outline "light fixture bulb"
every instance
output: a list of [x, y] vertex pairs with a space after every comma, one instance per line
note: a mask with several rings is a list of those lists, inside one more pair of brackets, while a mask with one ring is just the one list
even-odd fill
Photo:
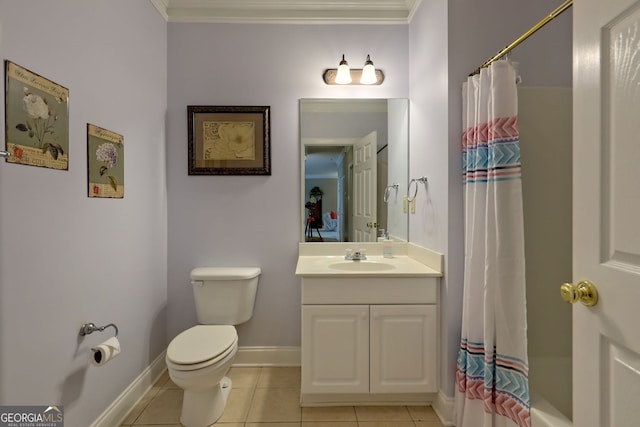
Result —
[[342, 59], [339, 65], [336, 76], [335, 81], [338, 84], [348, 84], [352, 82], [352, 80], [349, 67], [344, 55], [343, 53]]
[[360, 82], [362, 84], [373, 84], [377, 82], [377, 78], [374, 65], [370, 58], [370, 55], [367, 55], [367, 58], [364, 67], [362, 71]]

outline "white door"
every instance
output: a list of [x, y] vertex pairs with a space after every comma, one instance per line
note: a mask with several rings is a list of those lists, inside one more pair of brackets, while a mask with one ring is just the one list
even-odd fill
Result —
[[573, 420], [576, 427], [636, 427], [640, 425], [640, 0], [575, 0], [573, 10], [574, 43], [573, 146], [573, 195], [573, 277], [574, 285], [583, 280], [593, 281], [599, 293], [599, 301], [593, 308], [576, 303], [573, 308]]
[[370, 393], [426, 393], [438, 391], [436, 370], [437, 344], [437, 332], [436, 305], [371, 305], [370, 310]]
[[338, 241], [341, 242], [346, 241], [344, 240], [345, 228], [345, 208], [344, 210], [346, 196], [345, 191], [346, 175], [342, 174], [344, 175], [339, 176], [338, 181], [337, 189], [338, 193], [337, 198], [338, 227]]
[[377, 206], [377, 133], [374, 131], [364, 137], [354, 145], [354, 209], [353, 213], [354, 221], [354, 232], [353, 241], [358, 242], [375, 242], [377, 238], [376, 214]]
[[369, 389], [369, 305], [302, 305], [302, 374], [301, 389], [302, 394], [327, 393], [367, 393]]

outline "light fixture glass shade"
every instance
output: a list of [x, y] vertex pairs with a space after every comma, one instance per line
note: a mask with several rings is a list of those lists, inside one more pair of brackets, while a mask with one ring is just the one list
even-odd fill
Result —
[[373, 84], [377, 82], [377, 78], [374, 65], [370, 58], [368, 54], [361, 76], [360, 83], [363, 84]]
[[341, 61], [337, 70], [337, 74], [335, 80], [336, 84], [348, 84], [352, 82], [350, 71], [348, 64], [343, 54]]

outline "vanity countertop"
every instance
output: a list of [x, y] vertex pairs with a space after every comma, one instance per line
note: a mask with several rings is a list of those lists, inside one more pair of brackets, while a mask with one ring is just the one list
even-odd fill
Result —
[[[393, 242], [393, 250], [394, 254], [392, 258], [383, 257], [382, 244], [377, 242], [369, 243], [300, 243], [298, 260], [295, 275], [301, 277], [443, 277], [443, 255], [439, 253], [408, 242]], [[363, 261], [355, 261], [345, 260], [345, 253], [356, 250], [365, 253], [367, 259]]]
[[343, 256], [299, 256], [295, 274], [304, 277], [441, 277], [442, 273], [408, 256], [395, 256], [391, 258], [385, 258], [381, 256], [367, 256], [367, 260], [357, 261], [345, 260]]

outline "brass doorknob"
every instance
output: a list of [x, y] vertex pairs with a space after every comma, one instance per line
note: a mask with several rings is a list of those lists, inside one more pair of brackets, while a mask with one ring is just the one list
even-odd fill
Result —
[[563, 300], [569, 303], [573, 304], [579, 300], [584, 305], [590, 307], [596, 305], [598, 301], [598, 293], [594, 284], [588, 281], [580, 281], [576, 287], [570, 283], [564, 283], [560, 288], [560, 293]]
[[379, 225], [375, 222], [370, 222], [366, 224], [368, 228], [377, 228], [378, 226]]

